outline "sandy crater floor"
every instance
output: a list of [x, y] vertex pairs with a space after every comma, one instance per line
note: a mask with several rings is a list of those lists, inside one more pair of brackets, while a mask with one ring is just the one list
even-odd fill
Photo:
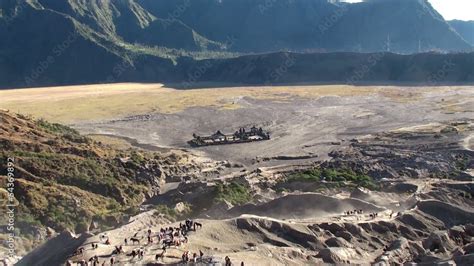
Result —
[[[123, 137], [128, 141], [135, 140], [141, 144], [174, 148], [183, 148], [214, 159], [238, 162], [248, 165], [267, 166], [305, 162], [305, 158], [325, 159], [331, 150], [348, 144], [351, 139], [374, 133], [393, 130], [402, 127], [438, 122], [474, 119], [474, 90], [471, 86], [421, 87], [321, 85], [262, 87], [233, 87], [180, 90], [165, 87], [161, 84], [121, 84], [105, 85], [93, 85], [0, 91], [0, 107], [50, 120], [69, 124], [86, 134], [102, 134]], [[206, 135], [219, 130], [230, 134], [241, 127], [260, 126], [271, 132], [272, 140], [263, 142], [192, 149], [187, 143], [194, 133]], [[467, 139], [465, 144], [472, 147], [472, 139]]]

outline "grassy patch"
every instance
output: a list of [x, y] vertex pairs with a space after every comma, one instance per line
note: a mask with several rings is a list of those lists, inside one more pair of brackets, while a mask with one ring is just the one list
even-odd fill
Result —
[[296, 96], [310, 99], [333, 95], [343, 96], [364, 95], [377, 92], [380, 88], [372, 87], [354, 87], [337, 85], [321, 86], [288, 86], [260, 87], [206, 88], [179, 90], [164, 88], [159, 84], [120, 84], [108, 85], [100, 84], [98, 85], [76, 86], [48, 88], [35, 88], [26, 90], [8, 90], [0, 91], [0, 104], [3, 108], [22, 113], [44, 118], [56, 122], [67, 123], [124, 117], [132, 115], [154, 112], [167, 113], [174, 113], [193, 107], [207, 107], [212, 106], [219, 109], [232, 109], [239, 108], [238, 104], [230, 104], [242, 96], [258, 99], [282, 102], [291, 101]]
[[217, 183], [215, 190], [216, 195], [215, 197], [215, 201], [218, 202], [226, 201], [232, 203], [230, 204], [239, 205], [247, 203], [251, 200], [251, 194], [248, 187], [241, 184], [234, 182], [226, 184], [221, 183]]
[[350, 169], [340, 168], [342, 169], [324, 168], [325, 169], [318, 168], [314, 168], [300, 172], [289, 174], [286, 178], [286, 182], [320, 182], [318, 181], [337, 182], [341, 184], [341, 185], [345, 182], [347, 182], [371, 189], [376, 189], [376, 185], [371, 177], [365, 174], [355, 172]]
[[462, 157], [456, 160], [456, 168], [460, 170], [461, 171], [466, 171], [468, 168], [469, 158], [467, 158], [467, 155], [466, 157]]
[[40, 119], [36, 121], [36, 123], [38, 127], [43, 129], [48, 132], [58, 135], [59, 135], [70, 141], [78, 143], [85, 143], [90, 142], [88, 138], [83, 136], [76, 130], [67, 126], [57, 123], [51, 123], [45, 120], [41, 119]]
[[182, 211], [178, 211], [174, 208], [170, 207], [166, 205], [158, 205], [154, 206], [154, 208], [157, 212], [156, 211], [155, 215], [159, 215], [171, 221], [175, 221], [183, 219], [189, 215], [192, 209], [190, 205], [186, 203], [184, 203], [184, 208]]
[[[118, 151], [106, 146], [100, 145], [80, 135], [77, 131], [66, 126], [41, 120], [36, 121], [26, 117], [17, 117], [30, 123], [18, 123], [7, 114], [1, 114], [14, 126], [26, 128], [25, 132], [34, 132], [29, 135], [19, 135], [11, 139], [9, 134], [3, 134], [5, 144], [0, 151], [0, 160], [6, 162], [7, 157], [14, 157], [17, 168], [15, 170], [15, 195], [18, 201], [18, 212], [26, 215], [18, 217], [18, 225], [24, 235], [31, 225], [49, 226], [56, 230], [72, 229], [81, 232], [87, 229], [94, 217], [105, 217], [98, 220], [100, 225], [113, 225], [120, 220], [120, 215], [129, 208], [138, 206], [153, 183], [153, 177], [162, 161], [158, 154], [132, 150]], [[0, 164], [0, 188], [5, 186], [5, 177], [1, 173], [6, 173], [6, 164]], [[119, 159], [122, 158], [130, 158], [127, 163]]]
[[166, 205], [156, 205], [154, 207], [157, 212], [156, 214], [158, 215], [162, 215], [167, 219], [171, 220], [172, 221], [176, 221], [179, 216], [179, 213], [173, 208], [169, 207]]
[[40, 119], [36, 121], [36, 122], [39, 127], [51, 133], [63, 135], [69, 134], [74, 135], [79, 135], [79, 132], [74, 129], [64, 125], [56, 123], [51, 123], [45, 120], [41, 119]]

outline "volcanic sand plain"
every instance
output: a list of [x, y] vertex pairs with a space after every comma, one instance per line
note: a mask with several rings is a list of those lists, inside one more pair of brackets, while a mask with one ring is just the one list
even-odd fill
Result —
[[[354, 138], [398, 128], [447, 121], [474, 119], [474, 88], [470, 86], [439, 86], [435, 87], [407, 86], [374, 86], [316, 85], [217, 87], [180, 90], [157, 84], [122, 83], [4, 90], [0, 90], [0, 108], [70, 125], [83, 133], [100, 137], [103, 142], [117, 137], [143, 144], [162, 147], [186, 149], [215, 159], [239, 162], [245, 164], [273, 165], [290, 162], [295, 163], [310, 158], [324, 159], [331, 150], [347, 143]], [[208, 135], [220, 130], [226, 133], [232, 133], [242, 127], [250, 127], [255, 125], [271, 132], [271, 140], [248, 144], [216, 146], [191, 149], [187, 142], [193, 134]]]

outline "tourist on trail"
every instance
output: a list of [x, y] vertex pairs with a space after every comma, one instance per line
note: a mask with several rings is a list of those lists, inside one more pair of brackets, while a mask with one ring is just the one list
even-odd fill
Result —
[[185, 251], [182, 256], [182, 261], [186, 263], [189, 261], [189, 251]]
[[84, 251], [84, 247], [79, 247], [81, 248], [78, 248], [74, 254], [75, 255], [83, 255]]
[[232, 264], [230, 259], [227, 255], [225, 258], [225, 266], [231, 266]]
[[99, 261], [98, 260], [97, 254], [96, 256], [91, 257], [88, 261], [94, 266], [98, 265]]

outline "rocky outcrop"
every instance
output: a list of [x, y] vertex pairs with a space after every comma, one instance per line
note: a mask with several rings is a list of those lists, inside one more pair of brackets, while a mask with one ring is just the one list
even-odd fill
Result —
[[317, 257], [320, 257], [325, 263], [344, 264], [350, 264], [350, 259], [356, 256], [357, 256], [355, 250], [351, 249], [335, 247], [330, 247], [332, 248], [327, 248], [323, 249], [318, 253]]
[[333, 159], [322, 164], [322, 168], [344, 168], [351, 169], [357, 172], [365, 173], [376, 179], [409, 177], [414, 178], [436, 177], [472, 180], [471, 176], [463, 172], [467, 169], [474, 167], [474, 152], [466, 149], [462, 146], [462, 141], [472, 130], [473, 122], [465, 121], [443, 125], [433, 126], [422, 131], [418, 129], [402, 129], [395, 131], [383, 133], [357, 140], [346, 149], [334, 151], [330, 155]]

